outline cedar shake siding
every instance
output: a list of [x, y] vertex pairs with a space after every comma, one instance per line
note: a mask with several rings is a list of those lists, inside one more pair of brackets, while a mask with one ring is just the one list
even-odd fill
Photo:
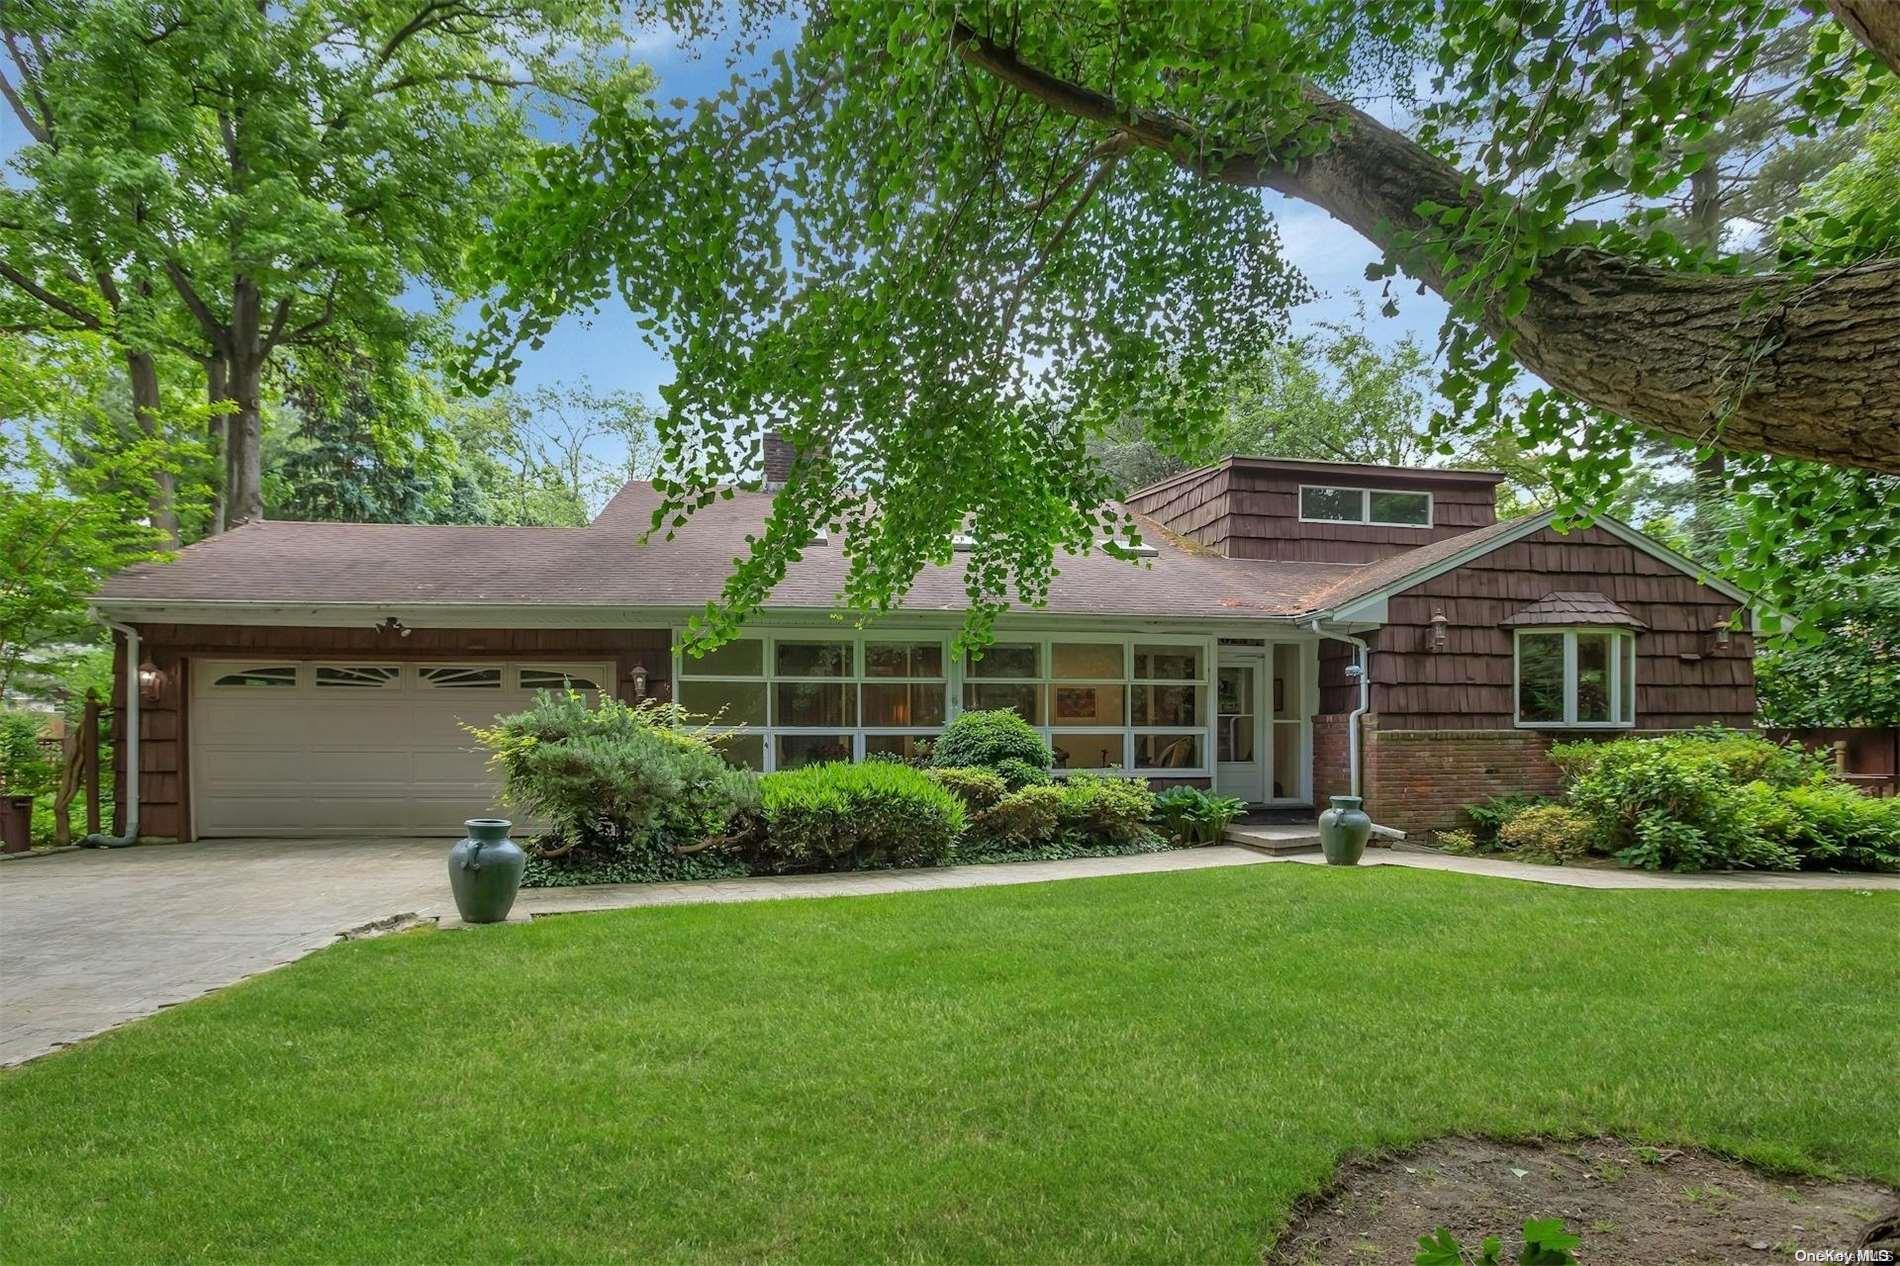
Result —
[[[140, 701], [140, 837], [155, 839], [190, 839], [189, 719], [190, 663], [195, 659], [373, 660], [383, 662], [544, 658], [552, 660], [609, 660], [614, 664], [617, 695], [633, 703], [630, 673], [636, 663], [648, 669], [648, 697], [670, 698], [671, 640], [669, 629], [492, 629], [416, 628], [406, 637], [371, 627], [288, 627], [140, 624], [141, 654], [165, 674], [160, 699]], [[124, 641], [118, 640], [115, 657], [114, 730], [121, 733], [126, 715]], [[115, 804], [124, 804], [124, 748], [115, 742]], [[122, 811], [115, 811], [114, 831], [123, 830]]]
[[[1365, 636], [1371, 647], [1372, 708], [1384, 729], [1513, 729], [1513, 632], [1501, 623], [1555, 591], [1596, 591], [1619, 605], [1648, 627], [1637, 632], [1636, 729], [1669, 730], [1708, 724], [1748, 727], [1755, 712], [1752, 634], [1745, 628], [1734, 632], [1729, 647], [1715, 651], [1709, 631], [1736, 615], [1738, 602], [1602, 529], [1592, 527], [1563, 535], [1548, 527], [1390, 598], [1387, 624]], [[1447, 647], [1431, 650], [1432, 614], [1441, 608], [1446, 616]]]
[[[1564, 534], [1548, 527], [1390, 597], [1386, 625], [1362, 634], [1371, 647], [1371, 710], [1363, 722], [1362, 790], [1374, 820], [1412, 833], [1468, 825], [1461, 810], [1475, 801], [1510, 792], [1554, 793], [1560, 783], [1547, 751], [1556, 742], [1617, 737], [1629, 730], [1523, 728], [1514, 724], [1513, 630], [1503, 623], [1556, 592], [1595, 592], [1612, 601], [1646, 627], [1635, 631], [1637, 687], [1634, 732], [1683, 730], [1708, 723], [1746, 729], [1754, 715], [1753, 637], [1745, 622], [1718, 650], [1709, 631], [1738, 612], [1738, 601], [1599, 527]], [[1320, 648], [1321, 712], [1315, 724], [1315, 787], [1345, 784], [1343, 738], [1336, 758], [1318, 738], [1322, 729], [1343, 724], [1358, 695], [1341, 670], [1351, 661], [1351, 648], [1336, 644]], [[1445, 613], [1446, 646], [1431, 650], [1434, 611]], [[1339, 772], [1327, 775], [1327, 759], [1337, 760]]]
[[[1219, 465], [1185, 473], [1131, 495], [1127, 505], [1173, 532], [1229, 558], [1296, 562], [1365, 563], [1400, 555], [1414, 548], [1494, 524], [1496, 489], [1503, 477], [1490, 473], [1435, 470], [1408, 471], [1358, 464], [1231, 458]], [[1299, 516], [1299, 488], [1306, 485], [1428, 492], [1433, 496], [1431, 527], [1394, 527], [1302, 521]]]

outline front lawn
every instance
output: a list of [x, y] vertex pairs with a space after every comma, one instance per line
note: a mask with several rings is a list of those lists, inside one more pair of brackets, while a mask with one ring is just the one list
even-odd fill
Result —
[[1342, 1153], [1450, 1133], [1602, 1132], [1706, 1145], [1767, 1163], [1900, 1180], [1900, 897], [1843, 893], [1591, 892], [1404, 870], [1267, 866], [974, 891], [647, 910], [353, 943], [0, 1077], [0, 1252], [9, 1261], [897, 1261], [1250, 1263]]

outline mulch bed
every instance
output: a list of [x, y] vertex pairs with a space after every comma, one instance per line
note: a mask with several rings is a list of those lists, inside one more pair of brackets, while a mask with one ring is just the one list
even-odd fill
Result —
[[[1844, 1251], [1849, 1262], [1871, 1221], [1895, 1209], [1896, 1192], [1874, 1183], [1777, 1176], [1697, 1150], [1643, 1147], [1613, 1139], [1514, 1143], [1455, 1137], [1437, 1140], [1408, 1153], [1345, 1164], [1328, 1190], [1305, 1203], [1266, 1260], [1267, 1266], [1362, 1266], [1413, 1262], [1419, 1237], [1448, 1226], [1475, 1259], [1481, 1238], [1492, 1233], [1504, 1240], [1505, 1260], [1514, 1261], [1522, 1240], [1518, 1230], [1526, 1219], [1558, 1217], [1583, 1240], [1575, 1254], [1590, 1266], [1793, 1262], [1822, 1250]], [[1900, 1249], [1882, 1237], [1880, 1247]]]

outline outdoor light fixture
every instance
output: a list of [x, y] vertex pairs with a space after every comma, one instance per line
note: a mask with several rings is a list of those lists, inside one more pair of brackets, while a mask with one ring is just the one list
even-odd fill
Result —
[[161, 696], [165, 682], [165, 673], [148, 657], [140, 665], [138, 671], [139, 690], [142, 699], [148, 702], [156, 702]]
[[1434, 608], [1431, 618], [1430, 649], [1435, 652], [1445, 650], [1448, 646], [1448, 619], [1443, 606]]
[[1710, 631], [1710, 639], [1712, 650], [1716, 652], [1726, 651], [1730, 648], [1732, 641], [1732, 630], [1728, 621], [1724, 620], [1713, 627]]
[[406, 626], [394, 615], [390, 615], [375, 626], [380, 632], [395, 633], [404, 638], [410, 637], [412, 630]]
[[633, 695], [636, 701], [643, 700], [646, 696], [649, 678], [649, 673], [643, 663], [635, 663], [629, 671], [628, 677], [632, 687]]

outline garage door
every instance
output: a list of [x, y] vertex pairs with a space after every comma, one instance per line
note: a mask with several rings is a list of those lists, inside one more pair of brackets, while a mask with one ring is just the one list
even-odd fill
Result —
[[608, 664], [514, 663], [389, 664], [275, 660], [198, 662], [193, 667], [193, 703], [190, 721], [194, 816], [199, 836], [305, 836], [349, 832], [456, 836], [466, 818], [503, 813], [484, 753], [463, 728], [527, 706], [536, 690], [572, 686], [592, 692], [612, 678]]

